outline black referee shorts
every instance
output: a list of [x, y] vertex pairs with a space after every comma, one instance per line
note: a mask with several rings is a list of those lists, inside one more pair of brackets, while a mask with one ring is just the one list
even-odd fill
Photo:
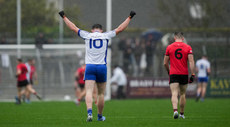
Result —
[[180, 85], [184, 85], [188, 84], [188, 75], [170, 75], [170, 79], [169, 83], [171, 84], [172, 83], [179, 83]]

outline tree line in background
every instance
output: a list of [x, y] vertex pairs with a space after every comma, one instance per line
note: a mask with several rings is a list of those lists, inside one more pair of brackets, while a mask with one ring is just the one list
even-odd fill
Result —
[[[40, 32], [44, 33], [49, 36], [52, 37], [58, 37], [59, 31], [59, 18], [58, 13], [59, 9], [54, 6], [54, 3], [50, 3], [48, 4], [46, 0], [21, 0], [21, 19], [22, 37], [23, 37], [27, 38], [34, 37]], [[0, 22], [0, 36], [15, 37], [16, 37], [17, 21], [16, 19], [17, 15], [17, 11], [16, 13], [17, 7], [17, 0], [0, 0], [0, 9], [1, 7], [0, 14], [1, 15]], [[75, 5], [65, 9], [66, 12], [70, 14], [73, 13], [71, 20], [75, 23], [80, 26], [82, 26], [79, 21], [78, 18], [80, 12], [77, 6]], [[66, 26], [64, 34], [67, 36], [69, 36], [73, 35], [71, 31], [67, 30]]]
[[[230, 10], [229, 6], [230, 2], [229, 0], [192, 0], [188, 1], [184, 0], [157, 0], [156, 11], [149, 15], [154, 18], [154, 22], [158, 22], [164, 24], [164, 28], [159, 29], [165, 32], [169, 32], [177, 30], [177, 29], [185, 31], [200, 32], [219, 32], [223, 29], [223, 32], [229, 32], [230, 30], [229, 14]], [[58, 9], [53, 3], [49, 3], [45, 0], [21, 0], [21, 8], [22, 38], [28, 38], [35, 37], [39, 32], [43, 32], [47, 36], [54, 38], [58, 38], [59, 30], [59, 24]], [[0, 0], [0, 16], [1, 14], [0, 23], [0, 37], [3, 36], [14, 38], [16, 37], [16, 6], [17, 0]], [[81, 13], [77, 4], [72, 5], [67, 7], [63, 6], [66, 13], [77, 26], [84, 28], [86, 24], [79, 22], [79, 17]], [[76, 35], [71, 31], [64, 25], [64, 37], [73, 37]], [[132, 32], [132, 28], [127, 31]]]
[[167, 19], [165, 23], [166, 27], [177, 28], [211, 28], [209, 27], [216, 28], [225, 27], [230, 27], [229, 18], [229, 16], [230, 8], [229, 9], [230, 4], [229, 0], [188, 0], [190, 1], [184, 0], [159, 0], [157, 1], [159, 12], [154, 17], [155, 20], [159, 20], [159, 18], [155, 18], [163, 15]]

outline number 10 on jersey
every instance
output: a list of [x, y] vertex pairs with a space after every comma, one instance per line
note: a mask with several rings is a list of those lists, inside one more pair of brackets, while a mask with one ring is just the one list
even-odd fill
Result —
[[103, 48], [103, 40], [101, 39], [93, 39], [95, 40], [91, 39], [89, 41], [89, 45], [90, 49], [93, 47], [97, 49], [101, 48], [102, 46]]

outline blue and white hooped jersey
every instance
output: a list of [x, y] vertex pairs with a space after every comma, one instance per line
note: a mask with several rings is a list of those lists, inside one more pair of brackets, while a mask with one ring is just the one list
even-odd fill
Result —
[[198, 77], [207, 77], [208, 76], [207, 73], [207, 69], [211, 68], [210, 67], [210, 62], [208, 60], [204, 59], [201, 59], [196, 62], [196, 66], [198, 69]]
[[108, 43], [111, 38], [116, 36], [116, 34], [115, 30], [103, 33], [97, 32], [91, 33], [83, 30], [79, 30], [78, 33], [79, 36], [85, 40], [86, 53], [85, 58], [85, 64], [104, 64], [108, 63], [106, 61], [107, 53]]

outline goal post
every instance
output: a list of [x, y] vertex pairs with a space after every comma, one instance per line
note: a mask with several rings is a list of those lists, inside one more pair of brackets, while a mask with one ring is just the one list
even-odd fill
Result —
[[[71, 95], [71, 97], [75, 98], [74, 91], [72, 90], [74, 86], [74, 74], [77, 68], [80, 67], [80, 60], [85, 60], [85, 44], [44, 44], [42, 49], [37, 49], [34, 44], [24, 44], [20, 45], [14, 44], [16, 45], [0, 45], [0, 63], [2, 63], [1, 69], [1, 73], [5, 75], [1, 75], [1, 87], [7, 91], [11, 91], [8, 96], [12, 96], [12, 94], [15, 94], [15, 86], [16, 80], [14, 76], [15, 70], [17, 64], [16, 61], [18, 54], [17, 50], [21, 50], [20, 55], [24, 61], [29, 58], [33, 58], [36, 60], [36, 64], [38, 75], [38, 84], [40, 85], [35, 85], [39, 92], [45, 99], [58, 100], [62, 100], [65, 95]], [[109, 80], [110, 82], [110, 74], [108, 74], [108, 82], [105, 95], [105, 100], [110, 100], [111, 98], [110, 85]], [[109, 64], [107, 66], [108, 70], [112, 70], [110, 68], [111, 59], [107, 59]], [[6, 65], [6, 66], [2, 64], [4, 63], [10, 63]], [[108, 51], [108, 58], [110, 53], [112, 53]], [[7, 59], [4, 58], [7, 57]]]
[[[111, 84], [110, 80], [111, 76], [111, 57], [112, 52], [110, 48], [108, 48], [107, 55], [107, 80], [106, 89], [105, 100], [110, 100], [111, 98]], [[106, 31], [111, 31], [112, 27], [112, 0], [107, 0], [106, 3]], [[110, 47], [112, 41], [110, 38], [109, 42], [108, 47]]]

